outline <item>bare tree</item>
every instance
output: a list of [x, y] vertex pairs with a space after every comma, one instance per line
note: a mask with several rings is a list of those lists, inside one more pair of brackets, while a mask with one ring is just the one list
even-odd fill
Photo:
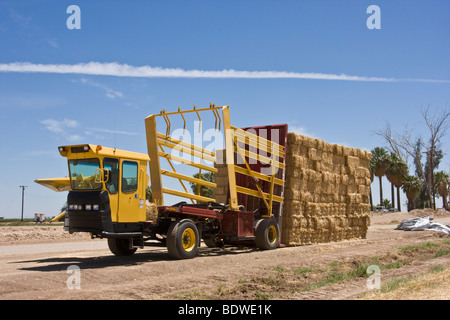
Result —
[[427, 109], [422, 110], [422, 115], [428, 128], [430, 133], [430, 137], [429, 142], [425, 145], [426, 151], [429, 160], [428, 171], [428, 180], [427, 186], [429, 196], [432, 200], [434, 210], [436, 207], [435, 203], [434, 184], [434, 176], [433, 172], [434, 168], [433, 161], [435, 152], [441, 139], [446, 135], [450, 125], [450, 110], [437, 110], [433, 113], [430, 112], [429, 107], [425, 108]]
[[[413, 158], [414, 163], [416, 167], [416, 173], [426, 186], [430, 203], [434, 203], [433, 175], [433, 171], [435, 167], [433, 163], [436, 151], [442, 138], [447, 134], [450, 127], [450, 109], [438, 109], [433, 112], [430, 111], [430, 107], [428, 106], [421, 111], [424, 122], [428, 129], [430, 135], [428, 139], [424, 140], [420, 138], [412, 137], [412, 132], [407, 126], [401, 134], [393, 135], [391, 127], [388, 122], [385, 129], [375, 131], [375, 133], [383, 138], [387, 142], [389, 150], [407, 161], [409, 156]], [[422, 153], [427, 154], [427, 166], [428, 172], [425, 172], [423, 165], [421, 161]], [[422, 152], [423, 149], [427, 151]]]

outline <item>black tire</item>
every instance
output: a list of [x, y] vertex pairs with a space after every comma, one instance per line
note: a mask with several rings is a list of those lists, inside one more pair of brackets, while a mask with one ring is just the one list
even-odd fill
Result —
[[107, 239], [108, 243], [108, 246], [110, 250], [114, 255], [119, 256], [129, 256], [135, 253], [137, 249], [137, 248], [130, 249], [130, 239], [126, 238], [109, 238]]
[[188, 259], [192, 258], [196, 255], [198, 247], [199, 241], [199, 234], [198, 230], [196, 226], [191, 220], [187, 219], [182, 219], [184, 220], [173, 222], [170, 226], [167, 235], [167, 247], [169, 255], [176, 259]]
[[280, 236], [279, 227], [275, 220], [271, 219], [261, 219], [256, 221], [255, 228], [255, 244], [259, 249], [268, 250], [274, 249], [278, 247], [279, 241]]

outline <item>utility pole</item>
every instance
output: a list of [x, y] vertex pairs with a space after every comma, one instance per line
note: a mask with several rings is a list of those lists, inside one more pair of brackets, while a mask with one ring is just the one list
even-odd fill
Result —
[[25, 186], [23, 185], [18, 187], [22, 188], [22, 207], [21, 216], [21, 220], [23, 223], [23, 219], [24, 203], [24, 189], [28, 186]]

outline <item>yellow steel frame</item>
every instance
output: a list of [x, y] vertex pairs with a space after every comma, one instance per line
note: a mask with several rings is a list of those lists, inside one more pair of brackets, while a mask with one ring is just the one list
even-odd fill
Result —
[[[177, 173], [171, 161], [175, 161], [197, 168], [200, 176], [203, 169], [217, 174], [217, 168], [166, 153], [163, 147], [178, 151], [185, 154], [216, 163], [216, 155], [213, 151], [170, 137], [171, 129], [171, 122], [169, 116], [181, 115], [184, 124], [183, 131], [186, 127], [186, 120], [183, 114], [195, 112], [201, 124], [200, 112], [208, 111], [213, 112], [215, 119], [215, 127], [220, 130], [222, 119], [225, 138], [225, 152], [229, 183], [229, 208], [237, 211], [239, 207], [237, 194], [240, 193], [261, 198], [268, 210], [267, 216], [271, 216], [273, 202], [283, 202], [283, 197], [272, 194], [276, 185], [284, 186], [284, 180], [275, 177], [277, 170], [286, 168], [284, 164], [280, 159], [284, 159], [285, 150], [283, 146], [231, 125], [230, 121], [229, 106], [218, 107], [210, 103], [209, 108], [202, 108], [198, 109], [194, 106], [192, 110], [182, 110], [178, 107], [178, 111], [168, 113], [164, 109], [158, 114], [150, 115], [145, 119], [148, 153], [151, 160], [150, 165], [152, 196], [156, 205], [164, 205], [163, 194], [169, 194], [186, 198], [192, 201], [215, 202], [215, 199], [199, 196], [200, 186], [197, 194], [189, 193], [183, 182], [185, 181], [213, 188], [217, 187], [215, 183]], [[270, 175], [263, 174], [252, 170], [246, 159], [252, 159], [271, 166], [272, 170]], [[244, 174], [253, 178], [255, 182], [256, 190], [236, 185], [236, 173]], [[162, 175], [178, 179], [184, 191], [173, 190], [162, 186]], [[163, 117], [166, 124], [166, 134], [158, 133], [156, 126], [156, 118], [159, 116]], [[259, 179], [270, 182], [270, 192], [263, 192], [258, 183]], [[172, 171], [161, 169], [159, 157], [167, 159]], [[245, 168], [235, 164], [235, 155], [241, 158], [245, 164]], [[239, 145], [248, 145], [254, 152], [246, 150]], [[270, 158], [259, 153], [271, 154]], [[218, 111], [222, 109], [222, 118]]]
[[[177, 112], [167, 112], [163, 110], [158, 114], [148, 116], [145, 120], [147, 139], [147, 147], [150, 158], [156, 160], [150, 162], [150, 170], [152, 194], [152, 198], [157, 205], [164, 205], [163, 194], [169, 194], [190, 199], [192, 201], [215, 202], [215, 199], [195, 194], [190, 193], [184, 183], [185, 181], [197, 184], [198, 186], [205, 186], [213, 188], [217, 186], [215, 183], [207, 181], [201, 179], [201, 170], [206, 170], [214, 173], [218, 172], [217, 168], [189, 160], [182, 157], [175, 156], [165, 151], [163, 147], [204, 160], [216, 163], [216, 155], [213, 151], [170, 137], [171, 129], [171, 122], [169, 116], [176, 115], [181, 115], [184, 125], [182, 130], [186, 130], [186, 120], [183, 114], [195, 112], [201, 124], [200, 112], [207, 111], [212, 111], [215, 117], [216, 129], [220, 127], [221, 118], [218, 110], [223, 108], [211, 104], [209, 108], [198, 109], [194, 106], [193, 110], [186, 110], [182, 111], [179, 107]], [[177, 173], [171, 161], [182, 163], [198, 169], [200, 179]], [[163, 188], [161, 175], [178, 179], [184, 191], [180, 191], [167, 188]], [[156, 117], [162, 116], [166, 124], [166, 133], [163, 134], [157, 131], [156, 124]], [[161, 169], [159, 158], [165, 158], [171, 167], [172, 171]]]
[[[273, 201], [283, 203], [283, 197], [274, 195], [274, 184], [284, 186], [284, 180], [275, 177], [276, 173], [279, 169], [285, 169], [285, 164], [276, 159], [284, 159], [284, 147], [272, 141], [268, 140], [244, 130], [235, 127], [231, 127], [232, 131], [232, 136], [234, 140], [234, 146], [233, 151], [238, 154], [245, 165], [245, 169], [234, 164], [234, 171], [251, 177], [255, 182], [256, 190], [247, 188], [240, 186], [236, 186], [236, 192], [256, 197], [261, 198], [267, 209], [268, 214], [264, 217], [270, 217], [272, 214], [272, 209]], [[270, 165], [271, 170], [271, 174], [267, 175], [253, 171], [246, 159], [258, 160], [262, 163]], [[270, 189], [269, 193], [263, 192], [259, 184], [259, 179], [270, 182]], [[257, 149], [257, 153], [251, 152], [246, 150], [239, 145], [240, 143]], [[271, 158], [258, 154], [262, 151], [265, 151], [271, 154]]]

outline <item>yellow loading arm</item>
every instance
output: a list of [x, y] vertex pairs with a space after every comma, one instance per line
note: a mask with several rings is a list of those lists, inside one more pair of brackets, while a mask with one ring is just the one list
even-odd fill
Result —
[[[170, 137], [171, 129], [170, 116], [181, 115], [184, 125], [182, 129], [186, 129], [186, 120], [183, 114], [195, 112], [201, 124], [200, 112], [212, 112], [215, 118], [215, 128], [219, 130], [223, 127], [225, 143], [225, 152], [229, 183], [229, 208], [236, 211], [239, 207], [237, 194], [239, 193], [261, 198], [268, 210], [268, 217], [272, 213], [272, 201], [283, 202], [282, 197], [273, 194], [274, 184], [284, 186], [284, 180], [274, 177], [278, 168], [284, 169], [284, 164], [277, 159], [284, 158], [284, 150], [283, 146], [238, 128], [231, 125], [230, 120], [229, 106], [216, 106], [211, 103], [209, 108], [196, 109], [195, 105], [192, 110], [180, 110], [168, 113], [164, 109], [158, 114], [148, 116], [145, 120], [148, 155], [152, 160], [149, 165], [153, 201], [158, 205], [164, 205], [163, 193], [187, 198], [192, 201], [205, 202], [216, 202], [215, 199], [202, 196], [198, 194], [189, 193], [184, 183], [185, 181], [197, 184], [199, 190], [201, 185], [214, 188], [218, 185], [214, 183], [200, 179], [202, 170], [217, 173], [217, 168], [198, 162], [187, 160], [183, 157], [174, 156], [165, 149], [171, 149], [196, 158], [216, 163], [216, 155], [213, 151]], [[199, 169], [199, 179], [184, 175], [176, 172], [172, 160]], [[270, 175], [263, 174], [252, 170], [246, 159], [253, 159], [272, 166], [272, 171]], [[236, 185], [236, 173], [244, 174], [253, 178], [256, 183], [256, 190]], [[162, 187], [162, 175], [178, 179], [184, 191], [175, 190]], [[165, 134], [157, 132], [156, 117], [163, 117], [166, 124], [166, 130]], [[258, 179], [270, 182], [271, 186], [269, 192], [263, 192], [258, 185]], [[160, 158], [164, 158], [169, 164], [173, 171], [162, 170], [160, 164]], [[241, 157], [245, 164], [245, 168], [235, 164], [235, 157]], [[271, 157], [262, 156], [259, 151], [264, 154], [271, 154]], [[245, 145], [251, 147], [252, 152], [246, 150]], [[222, 117], [219, 115], [222, 110]]]

